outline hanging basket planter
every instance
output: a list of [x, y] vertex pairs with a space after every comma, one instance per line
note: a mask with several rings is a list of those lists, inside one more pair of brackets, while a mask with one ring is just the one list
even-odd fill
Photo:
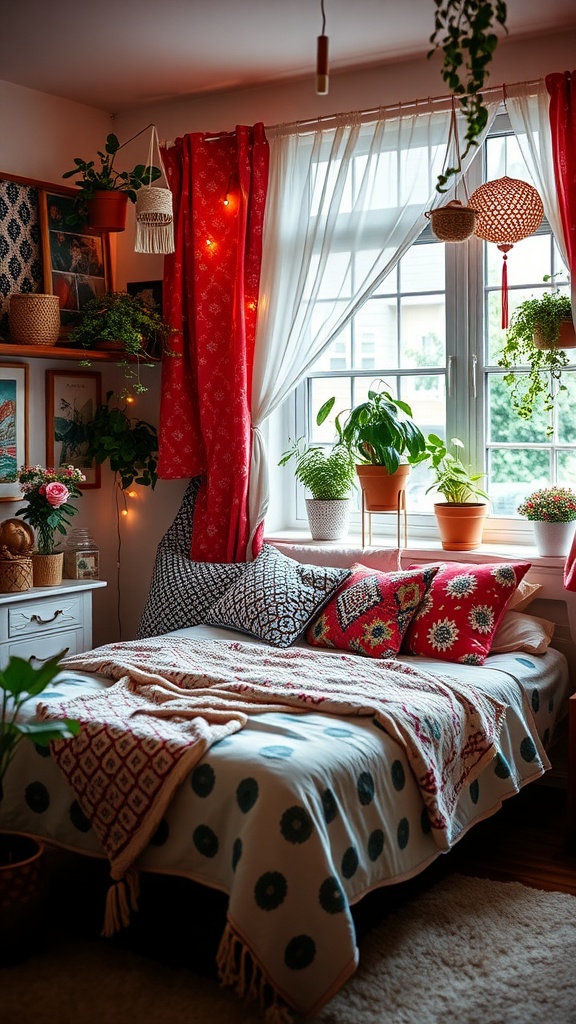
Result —
[[465, 206], [458, 200], [453, 200], [445, 206], [425, 212], [425, 216], [430, 220], [431, 228], [434, 234], [439, 240], [447, 242], [461, 242], [467, 240], [474, 233], [477, 211], [471, 207]]
[[545, 339], [539, 330], [534, 331], [533, 339], [535, 347], [541, 350], [563, 349], [563, 350], [576, 348], [576, 332], [572, 320], [562, 320], [559, 325], [559, 331], [558, 340], [551, 342]]

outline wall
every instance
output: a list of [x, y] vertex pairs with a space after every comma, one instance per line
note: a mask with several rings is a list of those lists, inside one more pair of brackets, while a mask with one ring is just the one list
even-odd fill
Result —
[[[161, 139], [169, 140], [192, 131], [231, 131], [236, 124], [263, 121], [266, 126], [335, 112], [367, 109], [446, 93], [437, 58], [429, 62], [423, 57], [416, 61], [394, 63], [361, 71], [332, 74], [328, 97], [315, 96], [313, 77], [269, 84], [263, 87], [207, 94], [154, 105], [111, 119], [108, 113], [0, 82], [2, 129], [0, 140], [0, 171], [57, 183], [76, 155], [88, 157], [100, 146], [105, 135], [113, 129], [122, 141], [154, 121]], [[108, 589], [95, 593], [95, 644], [118, 637], [118, 595], [121, 590], [120, 614], [124, 639], [133, 636], [146, 595], [158, 541], [171, 521], [185, 488], [186, 481], [160, 481], [153, 493], [141, 488], [137, 499], [130, 503], [131, 515], [121, 522], [120, 571], [117, 567], [118, 555], [117, 521], [112, 475], [104, 469], [101, 489], [85, 492], [76, 524], [90, 526], [102, 552], [102, 577], [109, 581]], [[489, 77], [492, 85], [530, 80], [572, 67], [576, 43], [576, 33], [562, 33], [525, 42], [506, 39], [499, 44]], [[116, 287], [123, 288], [127, 282], [162, 279], [163, 257], [133, 253], [134, 211], [130, 207], [127, 231], [117, 238]], [[44, 462], [44, 371], [50, 367], [70, 370], [75, 364], [31, 359], [31, 462]], [[159, 366], [148, 372], [150, 390], [138, 400], [137, 416], [157, 423], [161, 373]], [[122, 373], [112, 364], [100, 364], [104, 390], [122, 388]], [[126, 146], [131, 165], [146, 158], [148, 141], [146, 135]], [[7, 503], [0, 508], [1, 519], [13, 515], [18, 506]], [[287, 440], [276, 438], [280, 446]]]

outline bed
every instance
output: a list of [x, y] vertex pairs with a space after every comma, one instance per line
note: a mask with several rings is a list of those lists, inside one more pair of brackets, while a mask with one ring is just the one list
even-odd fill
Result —
[[[473, 589], [501, 579], [506, 593], [494, 622], [486, 620], [487, 602], [477, 602], [476, 641], [486, 653], [451, 651], [445, 624], [432, 654], [414, 654], [406, 640], [427, 645], [434, 630], [416, 627], [429, 613], [443, 624], [448, 617], [432, 600], [447, 563], [399, 571], [399, 551], [313, 548], [291, 549], [265, 544], [266, 577], [245, 585], [246, 567], [201, 569], [191, 584], [177, 525], [159, 546], [155, 576], [137, 639], [68, 658], [38, 711], [47, 717], [65, 714], [90, 724], [77, 739], [54, 745], [52, 755], [23, 742], [7, 777], [0, 824], [89, 856], [109, 858], [113, 870], [104, 931], [110, 934], [125, 923], [137, 901], [137, 872], [156, 872], [191, 879], [228, 895], [227, 921], [218, 952], [219, 979], [243, 996], [259, 1000], [270, 1021], [314, 1016], [355, 971], [359, 959], [351, 907], [372, 890], [412, 878], [523, 787], [550, 769], [548, 753], [567, 713], [570, 690], [568, 658], [552, 646], [553, 622], [526, 612], [542, 585], [523, 563], [493, 565], [472, 577], [451, 565], [447, 577], [453, 590], [473, 578]], [[303, 588], [295, 602], [284, 608], [279, 580], [285, 567], [292, 587], [294, 572]], [[330, 646], [342, 623], [363, 622], [350, 648]], [[402, 636], [390, 635], [389, 591], [372, 591], [366, 608], [367, 587], [389, 587], [394, 576], [395, 627], [400, 620]], [[259, 589], [267, 596], [249, 630], [238, 628]], [[343, 593], [349, 596], [339, 623], [330, 625], [328, 612]], [[201, 622], [181, 625], [194, 600]], [[361, 647], [367, 635], [377, 654], [370, 657]], [[311, 588], [316, 605], [312, 616], [306, 603]], [[168, 588], [158, 599], [158, 579]]]

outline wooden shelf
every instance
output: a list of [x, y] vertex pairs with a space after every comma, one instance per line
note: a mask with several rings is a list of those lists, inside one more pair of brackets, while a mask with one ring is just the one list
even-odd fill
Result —
[[121, 362], [127, 358], [124, 350], [92, 350], [76, 347], [37, 345], [22, 345], [7, 343], [0, 343], [0, 356], [12, 356], [22, 358], [39, 358], [59, 360], [81, 361], [86, 360], [92, 362]]

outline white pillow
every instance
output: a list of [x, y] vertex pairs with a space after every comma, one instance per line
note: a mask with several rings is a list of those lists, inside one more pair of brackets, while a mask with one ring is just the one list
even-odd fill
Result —
[[535, 655], [545, 653], [554, 635], [555, 623], [550, 621], [515, 611], [507, 611], [504, 615], [496, 630], [489, 654], [516, 652], [517, 651]]

